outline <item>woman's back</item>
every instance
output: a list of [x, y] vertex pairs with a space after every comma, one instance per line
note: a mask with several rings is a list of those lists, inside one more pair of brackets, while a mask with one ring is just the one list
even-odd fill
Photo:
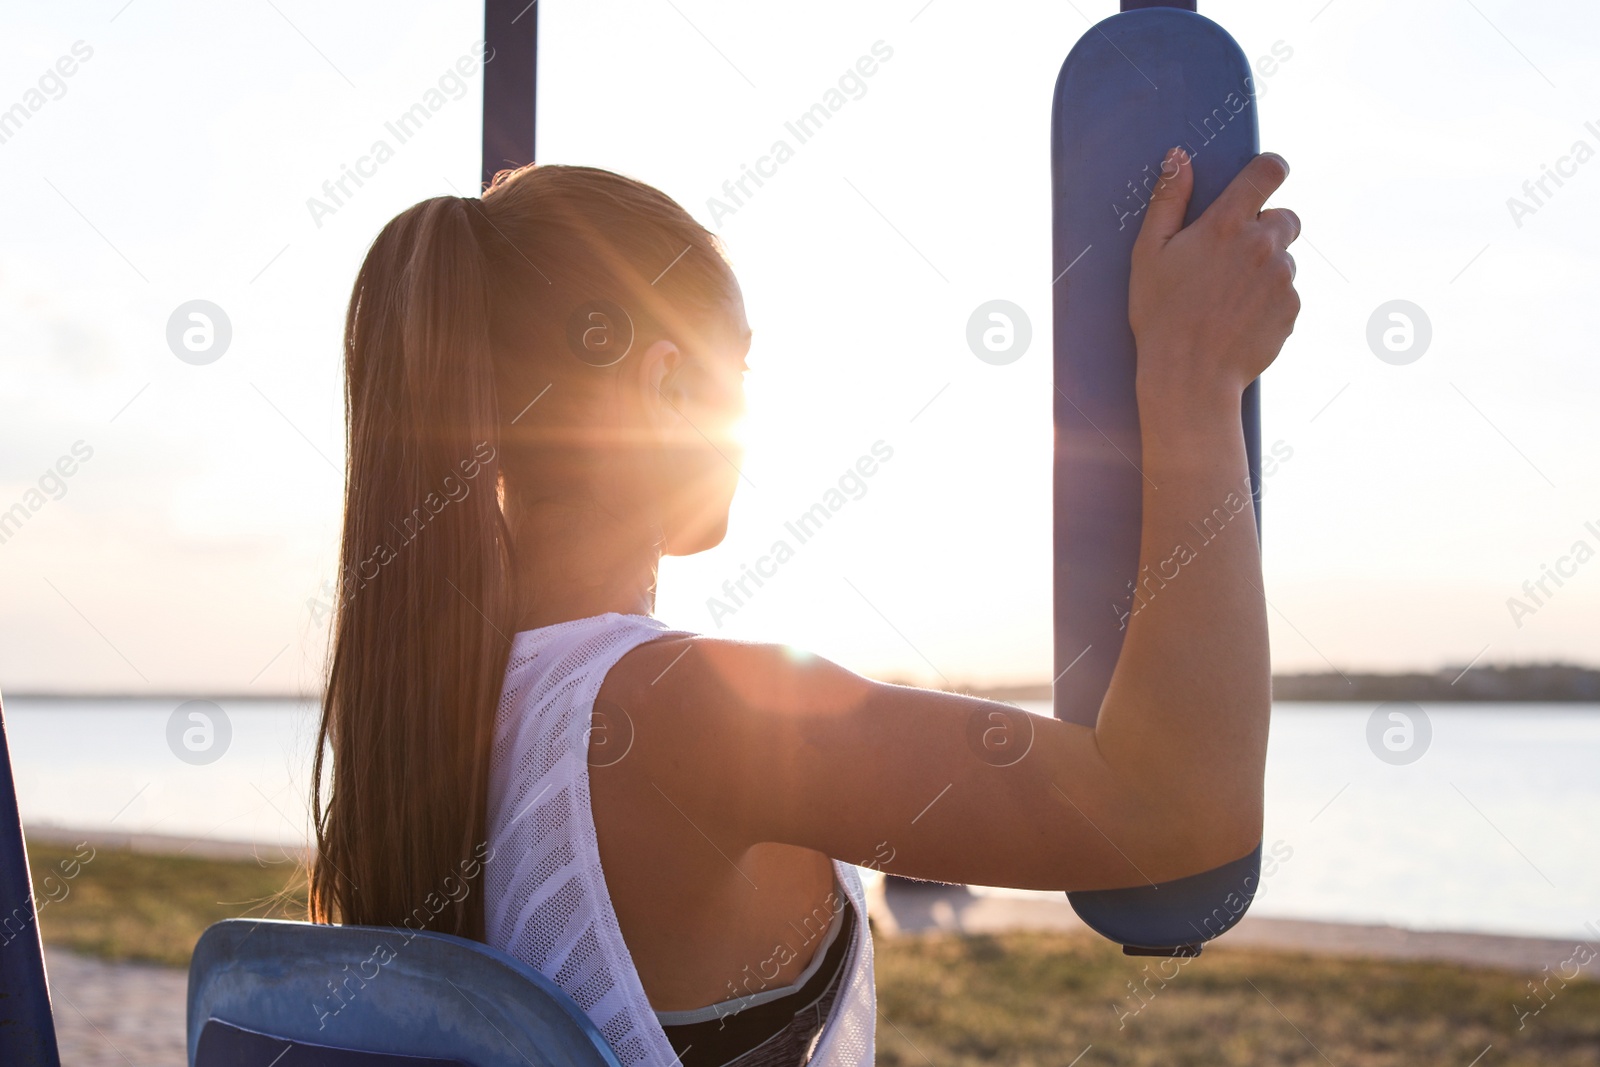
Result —
[[[656, 783], [626, 781], [636, 727], [632, 714], [599, 694], [616, 663], [643, 644], [682, 637], [650, 617], [610, 613], [515, 634], [496, 723], [489, 791], [488, 848], [483, 887], [486, 940], [548, 975], [584, 1008], [626, 1064], [673, 1064], [679, 1057], [655, 1013], [687, 1021], [698, 1017], [683, 1009], [711, 1008], [723, 1032], [729, 1016], [742, 1016], [818, 963], [817, 951], [842, 910], [852, 908], [851, 941], [843, 955], [812, 1062], [861, 1065], [872, 1062], [874, 1009], [871, 945], [859, 876], [853, 868], [806, 849], [770, 844], [728, 857], [678, 809]], [[663, 725], [660, 708], [639, 708], [645, 731]], [[641, 788], [653, 795], [637, 806], [626, 796]], [[598, 797], [591, 791], [591, 771], [603, 778]]]

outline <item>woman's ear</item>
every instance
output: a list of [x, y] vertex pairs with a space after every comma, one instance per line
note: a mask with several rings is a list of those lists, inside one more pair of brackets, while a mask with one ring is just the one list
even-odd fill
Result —
[[649, 345], [639, 357], [639, 398], [647, 427], [660, 443], [665, 443], [680, 426], [683, 419], [682, 410], [688, 399], [684, 385], [682, 371], [685, 358], [677, 343], [662, 338]]

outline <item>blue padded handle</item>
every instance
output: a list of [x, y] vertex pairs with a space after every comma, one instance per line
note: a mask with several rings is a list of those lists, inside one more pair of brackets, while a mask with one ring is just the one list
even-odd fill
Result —
[[[1260, 150], [1251, 69], [1238, 45], [1221, 27], [1193, 11], [1194, 4], [1123, 0], [1123, 11], [1089, 29], [1067, 56], [1056, 84], [1052, 120], [1054, 391], [1055, 713], [1058, 718], [1093, 726], [1118, 658], [1138, 572], [1143, 477], [1135, 379], [1135, 346], [1128, 320], [1127, 294], [1132, 246], [1167, 149], [1182, 144], [1194, 160], [1195, 187], [1186, 222], [1192, 222]], [[1258, 885], [1259, 848], [1218, 870], [1156, 886], [1068, 894], [1077, 913], [1095, 930], [1133, 951], [1188, 954], [1238, 921]], [[1241, 409], [1258, 530], [1260, 526], [1259, 382], [1246, 391]]]

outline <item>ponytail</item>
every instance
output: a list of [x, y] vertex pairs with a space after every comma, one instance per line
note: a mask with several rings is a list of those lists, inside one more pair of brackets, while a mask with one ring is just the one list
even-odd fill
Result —
[[[638, 327], [679, 336], [690, 309], [718, 306], [738, 292], [717, 240], [665, 194], [630, 178], [594, 168], [533, 166], [501, 174], [480, 202], [445, 196], [418, 203], [384, 226], [359, 269], [344, 326], [348, 464], [337, 604], [315, 761], [312, 806], [318, 848], [309, 886], [312, 920], [431, 929], [482, 940], [487, 788], [496, 714], [514, 625], [512, 538], [500, 501], [548, 501], [581, 490], [593, 417], [589, 402], [624, 368], [575, 357], [566, 332], [574, 314], [599, 297], [625, 304]], [[521, 416], [548, 390], [535, 418]]]
[[[487, 268], [468, 213], [478, 206], [451, 196], [420, 202], [382, 230], [358, 273], [349, 305], [345, 333], [348, 468], [336, 619], [313, 773], [313, 814], [318, 844], [310, 891], [313, 920], [426, 928], [481, 939], [487, 764], [511, 629], [506, 532], [498, 499], [499, 420], [490, 339]], [[324, 796], [324, 746], [331, 746], [336, 768]]]

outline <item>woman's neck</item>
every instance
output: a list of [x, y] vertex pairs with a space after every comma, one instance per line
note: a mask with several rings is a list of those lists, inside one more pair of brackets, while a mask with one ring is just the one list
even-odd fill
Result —
[[527, 630], [607, 613], [649, 614], [654, 610], [657, 567], [661, 553], [659, 528], [646, 521], [625, 521], [598, 508], [543, 507], [520, 516], [514, 531], [516, 629]]

